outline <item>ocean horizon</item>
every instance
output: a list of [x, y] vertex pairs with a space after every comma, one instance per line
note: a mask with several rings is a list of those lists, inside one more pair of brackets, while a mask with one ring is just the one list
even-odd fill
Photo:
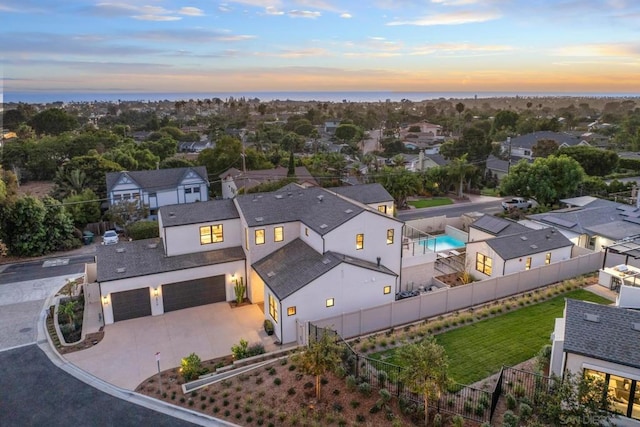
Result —
[[513, 91], [477, 92], [466, 91], [432, 92], [368, 91], [264, 91], [242, 92], [124, 92], [16, 91], [5, 91], [3, 95], [3, 103], [47, 103], [62, 102], [66, 103], [135, 101], [148, 102], [208, 99], [219, 98], [224, 100], [232, 98], [258, 99], [265, 102], [278, 100], [282, 101], [335, 102], [398, 102], [405, 100], [416, 102], [440, 99], [476, 99], [506, 97], [517, 98], [566, 97], [614, 98], [635, 98], [640, 97], [640, 93], [538, 92], [517, 92]]

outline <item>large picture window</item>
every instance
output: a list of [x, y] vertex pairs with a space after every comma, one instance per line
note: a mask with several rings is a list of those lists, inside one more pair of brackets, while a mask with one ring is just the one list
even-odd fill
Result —
[[480, 253], [476, 253], [476, 270], [486, 275], [490, 276], [492, 273], [492, 259]]
[[204, 226], [200, 226], [200, 241], [201, 245], [215, 243], [219, 243], [224, 241], [223, 234], [223, 224], [216, 224], [218, 225]]
[[584, 369], [584, 375], [604, 382], [609, 396], [612, 403], [609, 409], [613, 412], [616, 412], [625, 417], [640, 420], [640, 381], [619, 376], [599, 371], [588, 369]]
[[269, 313], [273, 320], [277, 323], [278, 321], [278, 313], [277, 302], [274, 296], [270, 294], [269, 295]]

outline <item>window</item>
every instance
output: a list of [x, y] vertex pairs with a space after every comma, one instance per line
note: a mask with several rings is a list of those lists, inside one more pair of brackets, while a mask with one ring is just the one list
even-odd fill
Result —
[[305, 229], [305, 236], [309, 236], [309, 230], [306, 226]]
[[326, 307], [333, 307], [334, 305], [334, 298], [330, 298], [326, 300]]
[[255, 244], [257, 245], [261, 245], [265, 243], [265, 230], [263, 229], [259, 229], [255, 230]]
[[284, 240], [284, 230], [283, 226], [279, 226], [274, 228], [274, 241], [276, 242], [280, 242]]
[[589, 369], [585, 369], [583, 374], [604, 382], [607, 387], [608, 393], [612, 402], [611, 411], [616, 412], [623, 416], [635, 419], [640, 421], [640, 381], [635, 380], [607, 373]]
[[550, 252], [546, 254], [545, 259], [545, 264], [550, 264], [551, 262], [551, 252]]
[[292, 306], [287, 308], [287, 315], [290, 316], [295, 315], [296, 313], [296, 306]]
[[193, 192], [196, 193], [200, 193], [200, 187], [195, 187], [194, 189], [193, 187]]
[[388, 229], [387, 232], [387, 244], [393, 244], [394, 242], [394, 229]]
[[391, 293], [391, 286], [387, 286], [389, 285], [385, 286], [384, 286], [383, 290], [383, 294], [386, 295]]
[[223, 242], [223, 224], [216, 224], [218, 225], [204, 226], [200, 227], [200, 241], [201, 245], [214, 243], [218, 243]]
[[276, 300], [273, 295], [269, 294], [269, 313], [273, 320], [277, 323], [278, 319], [278, 315], [277, 304]]
[[597, 238], [596, 236], [591, 236], [589, 239], [588, 246], [590, 249], [594, 249], [595, 247], [596, 242]]
[[116, 195], [114, 195], [114, 201], [120, 201], [122, 200], [122, 196], [118, 194]]
[[130, 193], [126, 193], [122, 195], [123, 200], [127, 200], [131, 198], [131, 194]]
[[133, 195], [133, 199], [135, 200], [139, 200], [140, 198], [140, 194], [138, 193], [134, 193]]
[[531, 155], [531, 151], [529, 150], [524, 150], [524, 154], [525, 156], [529, 156]]
[[379, 205], [378, 207], [378, 211], [382, 213], [387, 213], [387, 206], [385, 205]]
[[157, 196], [156, 192], [151, 192], [150, 194], [149, 192], [149, 197], [157, 197]]
[[185, 194], [190, 194], [192, 193], [192, 189], [190, 188], [185, 188]]
[[356, 250], [360, 250], [364, 248], [364, 234], [357, 234], [356, 237]]
[[531, 259], [531, 257], [527, 257], [525, 264], [525, 270], [530, 270], [531, 266], [532, 257]]
[[490, 276], [492, 273], [492, 259], [480, 253], [476, 253], [476, 270], [486, 275]]

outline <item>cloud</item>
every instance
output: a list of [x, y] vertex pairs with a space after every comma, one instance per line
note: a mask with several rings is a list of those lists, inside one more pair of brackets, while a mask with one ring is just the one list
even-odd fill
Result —
[[232, 34], [228, 31], [221, 30], [193, 29], [178, 29], [172, 30], [167, 29], [163, 30], [157, 30], [132, 33], [130, 37], [146, 40], [179, 42], [198, 43], [220, 42], [242, 41], [256, 38], [252, 35], [236, 35]]
[[232, 0], [231, 2], [245, 5], [249, 6], [266, 8], [271, 7], [278, 7], [282, 5], [281, 1], [277, 0]]
[[321, 13], [316, 11], [315, 11], [290, 10], [292, 11], [287, 12], [287, 15], [293, 18], [306, 18], [313, 19], [317, 18], [321, 16]]
[[640, 54], [640, 43], [623, 43], [607, 44], [603, 43], [601, 44], [587, 44], [566, 46], [557, 48], [552, 50], [551, 53], [554, 56], [585, 57], [638, 57]]
[[478, 3], [478, 0], [431, 0], [431, 2], [437, 4], [441, 4], [445, 6], [454, 6], [467, 5], [474, 4]]
[[134, 15], [131, 17], [137, 20], [154, 21], [173, 21], [180, 20], [183, 18], [175, 16], [157, 15]]
[[203, 10], [195, 7], [182, 7], [182, 8], [178, 10], [178, 13], [182, 15], [191, 16], [204, 16], [204, 14]]
[[321, 0], [295, 0], [295, 3], [299, 5], [307, 8], [316, 9], [334, 12], [339, 12], [340, 10], [335, 6], [325, 1]]
[[307, 48], [309, 49], [289, 50], [285, 50], [275, 56], [285, 58], [295, 58], [312, 57], [329, 56], [329, 50], [322, 48]]
[[441, 55], [464, 54], [476, 56], [480, 54], [494, 54], [513, 51], [514, 47], [507, 45], [478, 45], [467, 43], [441, 43], [439, 44], [428, 44], [414, 48], [410, 53], [410, 55]]
[[450, 25], [459, 25], [463, 24], [484, 22], [500, 18], [501, 14], [494, 12], [461, 11], [457, 12], [430, 15], [413, 20], [395, 21], [390, 22], [385, 25], [392, 26], [408, 25], [423, 26]]
[[349, 13], [342, 13], [341, 15], [340, 13], [340, 18], [348, 19], [352, 18], [352, 15]]
[[265, 8], [265, 11], [267, 15], [276, 15], [276, 16], [280, 15], [284, 15], [284, 12], [280, 11], [275, 7], [271, 6], [269, 6]]

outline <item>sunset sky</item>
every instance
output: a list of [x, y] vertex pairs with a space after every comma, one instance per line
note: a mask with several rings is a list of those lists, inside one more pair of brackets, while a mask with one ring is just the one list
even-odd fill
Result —
[[46, 91], [107, 92], [322, 91], [480, 91], [640, 93], [640, 0], [377, 0], [340, 1], [328, 0], [246, 0], [221, 2], [209, 0], [0, 0], [2, 61], [5, 92]]

